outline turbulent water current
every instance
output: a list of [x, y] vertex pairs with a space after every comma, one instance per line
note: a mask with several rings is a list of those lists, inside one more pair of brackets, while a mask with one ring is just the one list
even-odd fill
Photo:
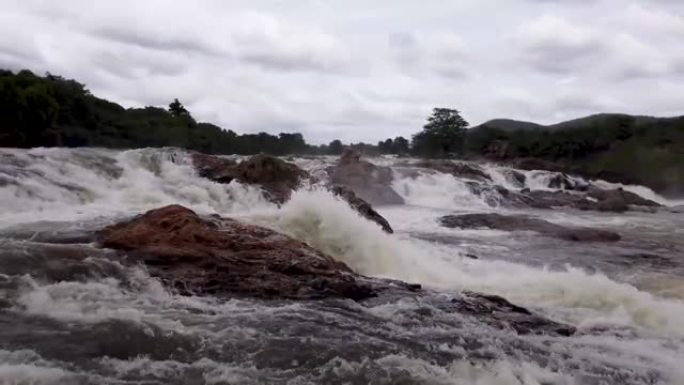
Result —
[[[571, 242], [525, 232], [450, 229], [439, 226], [438, 218], [449, 213], [514, 212], [498, 206], [495, 200], [471, 193], [466, 180], [436, 172], [405, 173], [412, 160], [385, 158], [369, 159], [376, 164], [393, 167], [393, 188], [407, 204], [375, 207], [390, 222], [396, 233], [388, 235], [325, 190], [304, 186], [280, 207], [266, 201], [257, 187], [234, 183], [223, 185], [199, 177], [183, 151], [174, 149], [147, 149], [124, 151], [96, 149], [0, 149], [0, 384], [574, 384], [684, 384], [684, 215], [672, 210], [615, 214], [573, 210], [516, 210], [557, 224], [586, 226], [617, 231], [623, 240], [611, 244]], [[57, 265], [41, 246], [47, 239], [69, 241], [89, 254], [95, 245], [78, 242], [79, 234], [173, 202], [205, 214], [218, 214], [278, 230], [340, 260], [360, 274], [418, 283], [442, 296], [466, 290], [499, 295], [548, 318], [578, 327], [574, 336], [519, 335], [512, 330], [495, 328], [431, 306], [431, 296], [360, 303], [345, 299], [306, 301], [241, 299], [221, 299], [208, 296], [181, 296], [169, 291], [142, 267], [123, 266], [94, 252], [86, 261], [67, 266]], [[552, 173], [526, 170], [526, 185], [515, 185], [504, 168], [484, 163], [481, 167], [495, 183], [510, 189], [547, 189]], [[337, 159], [322, 157], [288, 159], [323, 180], [325, 168]], [[641, 186], [622, 187], [667, 206], [681, 205]]]

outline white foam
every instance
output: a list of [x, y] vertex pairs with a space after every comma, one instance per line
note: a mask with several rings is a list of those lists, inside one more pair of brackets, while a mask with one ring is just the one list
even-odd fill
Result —
[[684, 302], [671, 299], [657, 298], [630, 285], [616, 282], [601, 274], [590, 274], [569, 265], [564, 271], [555, 271], [502, 261], [464, 259], [457, 247], [417, 240], [405, 235], [388, 235], [375, 224], [359, 216], [345, 203], [323, 191], [298, 191], [275, 215], [275, 226], [285, 233], [308, 243], [315, 248], [340, 259], [361, 274], [399, 279], [442, 289], [473, 290], [497, 294], [524, 305], [538, 308], [574, 324], [589, 326], [607, 321], [617, 325], [626, 325], [662, 333], [684, 334]]
[[448, 174], [436, 172], [421, 172], [416, 177], [402, 176], [395, 176], [392, 186], [395, 191], [404, 199], [407, 204], [431, 208], [450, 209], [459, 209], [466, 210], [476, 208], [486, 208], [490, 206], [480, 197], [472, 193], [465, 181]]
[[[86, 219], [101, 216], [131, 215], [164, 205], [177, 203], [205, 213], [237, 213], [273, 205], [266, 201], [258, 188], [237, 183], [221, 184], [199, 177], [183, 151], [171, 149], [146, 149], [117, 152], [94, 149], [34, 149], [29, 151], [17, 150], [2, 150], [18, 159], [27, 162], [29, 166], [15, 168], [8, 173], [13, 182], [0, 187], [0, 223], [7, 225], [34, 221], [38, 218], [65, 221]], [[117, 178], [107, 174], [107, 168], [121, 168], [121, 176]]]

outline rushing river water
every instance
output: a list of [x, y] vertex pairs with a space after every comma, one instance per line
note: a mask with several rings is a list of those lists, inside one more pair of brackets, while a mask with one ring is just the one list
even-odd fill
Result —
[[[394, 189], [407, 204], [376, 208], [394, 226], [395, 234], [386, 234], [326, 191], [303, 187], [281, 208], [265, 201], [255, 186], [223, 185], [198, 177], [181, 150], [165, 149], [118, 151], [93, 149], [0, 149], [0, 384], [560, 384], [684, 384], [684, 215], [671, 212], [610, 214], [569, 210], [525, 210], [521, 212], [557, 223], [609, 229], [620, 233], [622, 240], [611, 244], [569, 242], [529, 233], [441, 228], [437, 219], [445, 214], [502, 211], [492, 200], [472, 194], [463, 179], [435, 172], [404, 173], [407, 161], [381, 157], [372, 161], [395, 169]], [[123, 266], [92, 245], [78, 242], [78, 234], [169, 203], [178, 203], [202, 213], [216, 213], [279, 230], [347, 263], [357, 273], [418, 283], [435, 291], [425, 297], [376, 299], [361, 303], [338, 299], [315, 301], [272, 301], [180, 296], [167, 291], [141, 267]], [[576, 326], [579, 332], [570, 337], [517, 334], [510, 330], [494, 328], [433, 306], [438, 297], [465, 290], [495, 294], [550, 318]], [[549, 172], [526, 171], [526, 186], [513, 185], [502, 167], [481, 165], [494, 182], [510, 189], [548, 189]], [[292, 159], [294, 163], [323, 179], [331, 158]], [[44, 248], [45, 242], [68, 243], [91, 257], [74, 264], [56, 248]], [[668, 206], [678, 205], [640, 186], [624, 187]]]

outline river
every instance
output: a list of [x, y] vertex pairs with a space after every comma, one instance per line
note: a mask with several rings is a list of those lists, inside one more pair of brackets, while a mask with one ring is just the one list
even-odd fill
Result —
[[[299, 189], [281, 208], [265, 200], [257, 188], [236, 183], [221, 185], [199, 177], [181, 149], [128, 150], [38, 148], [29, 150], [0, 149], [0, 384], [541, 384], [684, 384], [684, 215], [671, 210], [617, 214], [572, 210], [506, 210], [490, 199], [471, 193], [463, 179], [437, 172], [407, 173], [412, 160], [383, 157], [369, 160], [394, 169], [393, 189], [407, 202], [403, 205], [375, 207], [393, 226], [395, 234], [387, 234], [326, 191], [313, 187]], [[340, 299], [301, 301], [181, 296], [168, 291], [141, 266], [123, 266], [90, 243], [78, 243], [79, 234], [173, 202], [205, 214], [215, 213], [277, 230], [298, 239], [342, 261], [360, 274], [422, 284], [434, 293], [421, 298], [378, 300], [361, 303]], [[436, 298], [467, 290], [495, 294], [556, 321], [571, 324], [579, 330], [574, 336], [520, 335], [511, 330], [496, 328], [433, 306]], [[623, 240], [612, 243], [569, 242], [529, 232], [444, 228], [436, 220], [445, 214], [482, 212], [521, 213], [560, 224], [586, 226], [619, 232]], [[482, 164], [494, 183], [513, 189], [548, 189], [549, 172], [521, 171], [527, 178], [524, 187], [509, 181], [504, 167]], [[50, 254], [43, 246], [46, 242], [74, 244], [90, 257], [78, 264]], [[335, 159], [327, 156], [289, 159], [319, 178]], [[641, 186], [622, 186], [666, 206], [679, 206], [683, 202], [668, 200]]]

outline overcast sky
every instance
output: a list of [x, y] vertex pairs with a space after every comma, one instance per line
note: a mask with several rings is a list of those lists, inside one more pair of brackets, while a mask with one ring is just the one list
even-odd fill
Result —
[[13, 69], [28, 68], [41, 74], [46, 71], [82, 81], [95, 94], [130, 107], [148, 105], [165, 106], [177, 96], [198, 120], [212, 122], [241, 133], [299, 131], [311, 142], [322, 143], [338, 137], [346, 141], [370, 141], [417, 132], [433, 106], [458, 108], [472, 125], [500, 117], [550, 123], [598, 112], [622, 112], [653, 115], [684, 114], [684, 0], [207, 0], [201, 1], [105, 0], [0, 0], [0, 67]]

